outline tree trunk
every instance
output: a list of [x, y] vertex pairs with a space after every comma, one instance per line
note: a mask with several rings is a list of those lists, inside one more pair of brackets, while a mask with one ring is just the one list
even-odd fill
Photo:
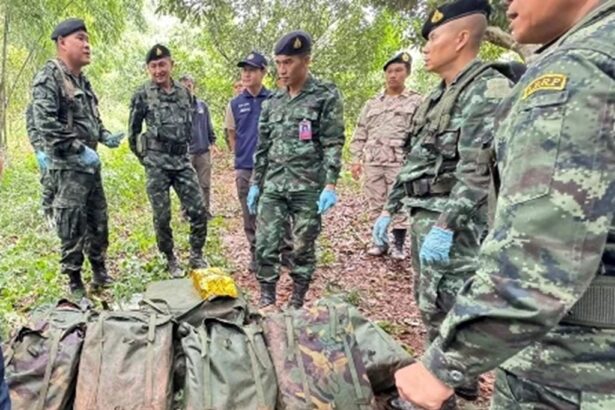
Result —
[[8, 139], [7, 138], [7, 114], [6, 112], [7, 108], [6, 94], [7, 86], [6, 84], [7, 74], [6, 70], [8, 54], [8, 41], [10, 17], [10, 13], [7, 4], [5, 9], [3, 37], [2, 54], [2, 62], [0, 74], [0, 149], [7, 146]]
[[511, 35], [500, 28], [496, 26], [489, 26], [485, 35], [485, 39], [495, 45], [514, 51], [522, 58], [524, 62], [528, 62], [532, 60], [534, 53], [539, 46], [540, 45], [529, 45], [517, 43]]

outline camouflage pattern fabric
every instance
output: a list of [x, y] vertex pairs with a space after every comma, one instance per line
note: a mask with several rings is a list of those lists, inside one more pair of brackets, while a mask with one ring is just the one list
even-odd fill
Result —
[[[481, 174], [476, 173], [478, 157], [484, 144], [490, 144], [493, 137], [494, 114], [498, 104], [510, 89], [508, 79], [491, 67], [481, 71], [483, 63], [474, 59], [447, 88], [443, 82], [430, 94], [416, 112], [413, 124], [412, 148], [388, 198], [386, 209], [394, 215], [405, 204], [411, 215], [411, 251], [415, 282], [415, 298], [428, 330], [428, 341], [434, 336], [440, 323], [452, 304], [451, 300], [464, 283], [476, 271], [475, 258], [479, 248], [481, 234], [486, 229], [487, 215], [486, 203], [490, 180], [488, 172]], [[420, 248], [427, 234], [435, 224], [455, 232], [449, 265], [421, 265], [419, 255]], [[441, 116], [450, 116], [448, 123], [440, 124]], [[412, 185], [412, 191], [408, 192], [408, 184]], [[443, 112], [448, 107], [452, 108], [450, 112]]]
[[[26, 127], [29, 140], [35, 152], [40, 151], [45, 152], [45, 147], [44, 140], [40, 134], [36, 130], [34, 119], [33, 108], [32, 104], [29, 104], [26, 111]], [[40, 181], [42, 189], [42, 207], [45, 212], [51, 214], [54, 196], [55, 195], [53, 182], [49, 175], [49, 169], [41, 170]]]
[[205, 243], [207, 231], [207, 219], [202, 197], [202, 192], [198, 183], [195, 171], [192, 167], [173, 171], [155, 167], [146, 166], [147, 185], [146, 189], [153, 213], [154, 226], [158, 248], [165, 255], [173, 252], [174, 245], [171, 224], [171, 210], [170, 187], [174, 189], [178, 196], [190, 223], [190, 236], [189, 240], [191, 249], [201, 250]]
[[51, 183], [57, 190], [54, 201], [54, 215], [57, 232], [61, 242], [61, 268], [64, 273], [80, 271], [84, 260], [84, 253], [88, 255], [88, 259], [93, 266], [103, 264], [108, 246], [108, 222], [107, 205], [100, 171], [93, 174], [69, 170], [50, 170]]
[[[200, 252], [205, 242], [207, 231], [207, 218], [202, 194], [196, 173], [191, 164], [187, 149], [192, 137], [192, 120], [191, 115], [192, 107], [187, 90], [175, 81], [170, 92], [166, 92], [152, 82], [148, 82], [137, 90], [132, 97], [129, 124], [129, 144], [131, 149], [145, 167], [147, 179], [147, 193], [153, 212], [154, 225], [158, 247], [162, 253], [169, 254], [173, 251], [173, 240], [171, 227], [170, 188], [175, 190], [189, 219], [191, 228], [190, 239], [191, 248]], [[144, 121], [147, 127], [146, 133], [141, 134]]]
[[34, 314], [31, 324], [20, 329], [10, 343], [7, 352], [7, 360], [6, 377], [14, 410], [62, 410], [72, 407], [79, 360], [85, 334], [85, 327], [87, 319], [87, 312], [72, 303], [62, 301], [37, 318]]
[[257, 278], [260, 282], [275, 283], [279, 279], [280, 263], [280, 248], [286, 233], [286, 229], [289, 219], [292, 220], [292, 236], [294, 240], [293, 244], [292, 255], [293, 268], [290, 274], [293, 279], [311, 280], [315, 270], [316, 260], [315, 248], [317, 238], [321, 229], [321, 217], [318, 213], [317, 201], [321, 192], [314, 190], [306, 190], [301, 192], [294, 192], [282, 193], [274, 191], [265, 192], [259, 200], [257, 216], [256, 246]]
[[360, 351], [355, 338], [347, 310], [331, 306], [323, 306], [306, 309], [292, 310], [267, 317], [264, 323], [265, 334], [276, 373], [279, 388], [278, 407], [290, 410], [322, 409], [366, 410], [375, 408], [374, 397]]
[[172, 393], [173, 351], [173, 325], [171, 316], [152, 314], [141, 312], [102, 312], [90, 325], [89, 323], [80, 361], [74, 409], [81, 410], [136, 409], [163, 410], [171, 409]]
[[[317, 204], [320, 193], [326, 184], [336, 184], [341, 168], [341, 155], [344, 142], [344, 128], [342, 99], [336, 87], [332, 84], [323, 82], [310, 75], [301, 93], [292, 99], [286, 90], [279, 90], [263, 103], [259, 126], [259, 140], [255, 155], [255, 166], [252, 176], [252, 185], [258, 185], [262, 192], [258, 208], [256, 241], [257, 277], [262, 281], [269, 282], [277, 280], [279, 273], [279, 250], [285, 224], [290, 214], [292, 221], [294, 245], [292, 260], [294, 266], [291, 274], [296, 277], [310, 279], [315, 269], [315, 241], [320, 231], [320, 217], [317, 213]], [[309, 139], [300, 140], [300, 124], [310, 123], [311, 135]]]
[[[58, 62], [61, 71], [55, 63], [48, 61], [34, 79], [32, 93], [33, 97], [32, 104], [33, 127], [36, 131], [35, 140], [40, 136], [43, 140], [46, 153], [49, 159], [49, 175], [44, 178], [44, 202], [53, 197], [53, 206], [58, 232], [61, 242], [61, 268], [63, 273], [80, 270], [83, 260], [83, 249], [87, 252], [91, 262], [104, 261], [108, 242], [107, 207], [100, 174], [100, 167], [85, 166], [79, 158], [80, 153], [87, 147], [95, 150], [99, 141], [107, 137], [109, 133], [102, 124], [97, 106], [98, 101], [87, 78], [82, 74], [78, 77], [72, 74], [62, 62]], [[71, 82], [72, 92], [67, 91], [64, 81]], [[68, 122], [72, 117], [72, 127]]]
[[[458, 386], [467, 379], [500, 366], [516, 377], [540, 386], [543, 391], [567, 397], [571, 391], [588, 402], [571, 408], [612, 408], [614, 399], [615, 365], [614, 329], [564, 324], [558, 324], [587, 290], [591, 282], [602, 272], [612, 273], [612, 259], [615, 199], [615, 151], [612, 145], [615, 119], [615, 1], [609, 0], [602, 3], [555, 43], [546, 48], [502, 105], [501, 121], [496, 134], [497, 159], [501, 183], [493, 228], [482, 246], [476, 275], [462, 289], [453, 308], [440, 329], [440, 335], [428, 349], [422, 360], [432, 373], [450, 386]], [[606, 308], [613, 306], [607, 299], [601, 305]], [[520, 398], [514, 408], [527, 399]], [[507, 388], [500, 383], [495, 390]]]
[[471, 220], [463, 227], [455, 231], [455, 239], [450, 251], [450, 263], [444, 266], [431, 264], [423, 265], [420, 260], [419, 252], [426, 236], [441, 215], [439, 213], [421, 209], [412, 210], [410, 231], [411, 239], [411, 258], [413, 265], [414, 298], [420, 312], [427, 331], [426, 338], [427, 344], [437, 337], [440, 325], [455, 302], [456, 295], [466, 281], [474, 275], [476, 267], [475, 261], [479, 245], [480, 235], [484, 228], [484, 223]]

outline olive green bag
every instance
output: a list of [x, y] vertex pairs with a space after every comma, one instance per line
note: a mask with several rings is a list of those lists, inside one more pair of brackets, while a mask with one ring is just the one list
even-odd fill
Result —
[[257, 320], [246, 324], [239, 318], [235, 321], [216, 318], [207, 318], [201, 326], [193, 327], [186, 323], [180, 324], [180, 332], [183, 336], [181, 342], [186, 361], [185, 391], [185, 410], [213, 410], [242, 409], [275, 410], [278, 391], [274, 370], [265, 343], [262, 328]]
[[379, 326], [364, 317], [357, 308], [345, 302], [339, 297], [331, 296], [319, 300], [316, 305], [323, 306], [335, 306], [348, 312], [349, 318], [371, 385], [375, 393], [383, 392], [395, 387], [394, 375], [397, 370], [414, 362], [414, 358], [395, 340]]
[[62, 300], [55, 305], [43, 307], [32, 315], [32, 323], [20, 329], [6, 347], [6, 379], [10, 392], [13, 410], [58, 410], [71, 409], [74, 397], [79, 359], [85, 334], [85, 328], [89, 310], [66, 300]]
[[173, 325], [171, 316], [145, 312], [113, 312], [103, 311], [88, 327], [80, 362], [74, 410], [108, 410], [112, 409], [131, 410], [166, 410], [170, 408], [172, 399], [173, 346]]

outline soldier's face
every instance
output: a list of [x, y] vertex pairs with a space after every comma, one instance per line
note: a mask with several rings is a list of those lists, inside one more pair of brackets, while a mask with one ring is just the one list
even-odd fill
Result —
[[274, 58], [279, 79], [282, 85], [287, 87], [297, 85], [304, 81], [307, 75], [309, 66], [310, 58], [309, 56], [291, 56], [279, 55]]
[[428, 71], [438, 73], [455, 59], [457, 54], [456, 46], [457, 42], [457, 34], [453, 30], [447, 29], [447, 25], [443, 25], [431, 31], [427, 42], [423, 48], [423, 54], [425, 62], [425, 69]]
[[573, 25], [584, 13], [597, 5], [600, 0], [507, 0], [508, 6], [507, 13], [513, 38], [520, 43], [532, 44], [547, 43], [559, 37]]
[[171, 71], [173, 67], [173, 63], [169, 56], [161, 59], [155, 60], [149, 62], [147, 67], [150, 77], [155, 84], [162, 85], [166, 84], [170, 81]]
[[386, 70], [385, 75], [387, 88], [392, 89], [396, 89], [403, 88], [406, 80], [409, 74], [405, 64], [401, 63], [390, 63]]
[[241, 68], [241, 84], [243, 88], [257, 87], [261, 86], [265, 74], [264, 70], [247, 65]]
[[88, 65], [91, 60], [91, 52], [88, 34], [84, 31], [78, 31], [67, 36], [58, 38], [58, 46], [64, 56], [69, 60], [71, 64], [80, 67]]

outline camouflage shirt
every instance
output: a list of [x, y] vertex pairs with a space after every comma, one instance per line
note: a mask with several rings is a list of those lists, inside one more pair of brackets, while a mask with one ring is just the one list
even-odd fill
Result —
[[[417, 111], [417, 115], [425, 114], [424, 118], [415, 118], [415, 123], [419, 121], [423, 124], [414, 130], [417, 134], [410, 136], [413, 140], [411, 150], [389, 196], [385, 210], [393, 214], [399, 211], [403, 205], [414, 208], [421, 208], [442, 213], [437, 224], [452, 230], [466, 223], [468, 218], [480, 211], [486, 214], [486, 204], [490, 180], [488, 173], [476, 173], [479, 152], [484, 144], [491, 144], [493, 136], [494, 113], [499, 103], [510, 92], [510, 81], [494, 68], [488, 68], [479, 74], [458, 95], [445, 130], [440, 130], [434, 141], [430, 126], [440, 120], [445, 103], [459, 90], [455, 88], [461, 86], [468, 75], [483, 64], [480, 60], [473, 60], [447, 88], [443, 81], [425, 100]], [[406, 183], [414, 181], [425, 181], [429, 184], [448, 184], [451, 188], [445, 189], [446, 193], [437, 195], [407, 196]]]
[[[109, 132], [104, 127], [101, 121], [98, 109], [98, 100], [92, 89], [91, 85], [83, 73], [77, 76], [72, 73], [62, 61], [58, 60], [62, 73], [54, 62], [49, 60], [36, 75], [33, 82], [32, 97], [32, 108], [35, 128], [44, 142], [45, 150], [49, 158], [49, 169], [64, 169], [77, 170], [90, 173], [95, 173], [98, 167], [85, 167], [78, 156], [86, 146], [96, 150], [97, 145]], [[64, 78], [70, 83], [70, 91], [64, 83]], [[72, 114], [73, 125], [69, 125], [69, 119]], [[71, 102], [71, 92], [75, 95]]]
[[446, 384], [457, 386], [500, 365], [516, 375], [548, 385], [579, 391], [612, 394], [615, 384], [615, 330], [558, 323], [585, 292], [598, 273], [607, 248], [613, 246], [613, 220], [615, 208], [615, 147], [613, 143], [615, 120], [615, 0], [608, 0], [588, 15], [554, 44], [542, 52], [502, 105], [503, 120], [496, 131], [497, 158], [501, 184], [493, 228], [482, 246], [477, 274], [460, 292], [456, 304], [441, 327], [440, 335], [424, 354], [423, 363]]
[[405, 89], [399, 96], [390, 96], [383, 92], [367, 102], [363, 108], [356, 126], [350, 148], [353, 163], [361, 163], [365, 165], [388, 166], [398, 166], [402, 164], [405, 156], [405, 147], [408, 141], [408, 135], [413, 116], [421, 100], [420, 95], [412, 91]]
[[33, 107], [31, 102], [27, 107], [25, 115], [26, 121], [26, 129], [28, 138], [31, 144], [35, 151], [45, 151], [44, 142], [42, 137], [36, 130], [34, 119]]
[[[172, 80], [172, 89], [167, 92], [150, 80], [139, 88], [132, 97], [130, 108], [129, 125], [129, 145], [133, 153], [140, 158], [145, 166], [160, 167], [164, 169], [175, 170], [182, 169], [190, 165], [187, 148], [192, 138], [192, 103], [188, 91], [179, 83]], [[161, 143], [169, 146], [186, 148], [185, 153], [177, 154], [149, 149], [154, 143]], [[138, 138], [143, 138], [143, 149], [138, 149]], [[140, 137], [144, 120], [148, 130]]]
[[[259, 124], [259, 140], [256, 150], [252, 183], [264, 187], [264, 190], [295, 191], [322, 189], [325, 184], [336, 184], [341, 168], [341, 154], [345, 139], [344, 134], [343, 108], [342, 99], [338, 90], [333, 84], [320, 81], [310, 75], [301, 93], [292, 99], [286, 90], [279, 90], [263, 103]], [[300, 139], [301, 124], [312, 130], [308, 133], [304, 128], [304, 139]]]

